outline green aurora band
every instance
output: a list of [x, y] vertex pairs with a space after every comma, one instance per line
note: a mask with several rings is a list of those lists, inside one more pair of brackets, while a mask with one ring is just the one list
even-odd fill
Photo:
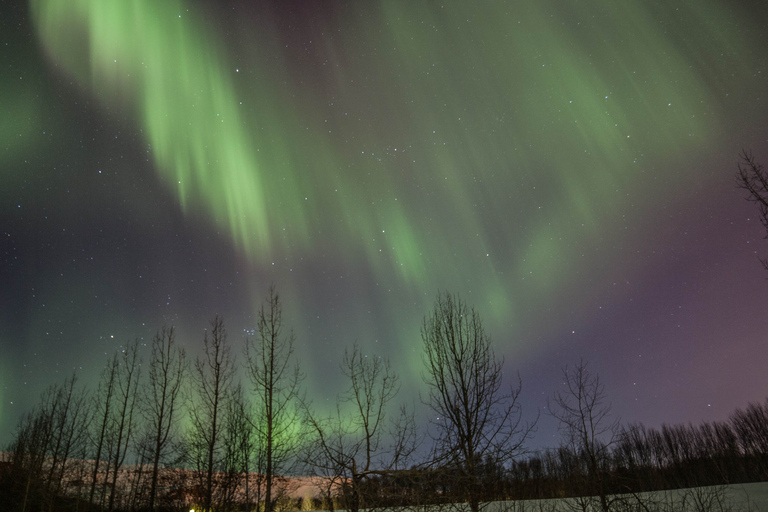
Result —
[[[211, 219], [259, 270], [277, 264], [298, 268], [295, 282], [278, 284], [300, 298], [301, 262], [319, 258], [343, 273], [365, 261], [368, 268], [357, 270], [382, 292], [355, 299], [391, 318], [408, 318], [395, 328], [403, 348], [411, 348], [419, 328], [412, 311], [427, 312], [438, 287], [459, 291], [494, 325], [504, 324], [511, 337], [528, 311], [578, 293], [578, 277], [596, 270], [587, 253], [596, 240], [625, 228], [626, 216], [652, 210], [654, 200], [673, 195], [694, 170], [663, 175], [721, 136], [728, 94], [738, 91], [754, 57], [734, 26], [748, 17], [711, 0], [668, 6], [666, 2], [596, 0], [574, 3], [541, 0], [483, 3], [365, 2], [350, 7], [308, 45], [307, 65], [295, 64], [301, 50], [273, 42], [281, 37], [267, 18], [236, 47], [228, 46], [195, 5], [175, 0], [31, 0], [33, 18], [46, 53], [111, 111], [129, 115], [142, 130], [156, 168], [186, 210]], [[369, 324], [386, 320], [351, 319], [346, 330], [364, 335]], [[417, 381], [419, 359], [405, 356]], [[647, 192], [658, 188], [657, 177], [667, 184], [655, 197]]]

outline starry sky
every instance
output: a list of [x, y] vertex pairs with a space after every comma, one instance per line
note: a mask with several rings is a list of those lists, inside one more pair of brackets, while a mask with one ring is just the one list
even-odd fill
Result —
[[0, 18], [0, 441], [6, 443], [19, 416], [33, 405], [44, 388], [77, 370], [85, 384], [94, 383], [107, 357], [133, 338], [148, 340], [162, 325], [174, 325], [187, 349], [196, 354], [210, 317], [222, 315], [236, 351], [256, 326], [255, 313], [273, 283], [281, 294], [285, 319], [293, 327], [310, 397], [322, 408], [344, 385], [336, 368], [344, 348], [357, 341], [366, 353], [389, 357], [402, 378], [401, 400], [417, 402], [423, 394], [420, 327], [439, 290], [455, 293], [479, 310], [511, 384], [520, 373], [524, 418], [543, 412], [534, 446], [555, 446], [558, 437], [545, 400], [561, 387], [560, 368], [584, 358], [602, 378], [616, 415], [650, 425], [721, 420], [736, 408], [768, 396], [768, 276], [757, 259], [768, 251], [755, 206], [735, 186], [736, 164], [743, 148], [768, 163], [768, 13], [761, 2], [700, 0], [529, 0], [482, 2], [377, 2], [117, 0], [33, 0], [2, 3]]

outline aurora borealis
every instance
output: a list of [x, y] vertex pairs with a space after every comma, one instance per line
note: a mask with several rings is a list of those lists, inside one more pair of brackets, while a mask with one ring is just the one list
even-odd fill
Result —
[[[221, 313], [234, 342], [255, 328], [255, 312], [273, 282], [281, 294], [315, 401], [331, 400], [341, 384], [336, 368], [344, 348], [356, 341], [369, 353], [389, 356], [403, 379], [402, 400], [417, 400], [422, 389], [419, 328], [439, 289], [457, 293], [478, 309], [511, 375], [521, 372], [524, 413], [533, 417], [560, 383], [559, 368], [585, 357], [602, 377], [616, 409], [625, 420], [653, 424], [724, 419], [734, 408], [768, 396], [767, 281], [756, 256], [768, 254], [757, 212], [735, 187], [736, 163], [742, 148], [752, 149], [759, 161], [768, 161], [768, 12], [757, 2], [603, 0], [464, 3], [400, 2], [319, 3], [315, 2], [32, 0], [28, 5], [2, 6], [0, 153], [0, 440], [5, 441], [16, 420], [48, 384], [79, 368], [85, 381], [95, 378], [109, 354], [134, 337], [148, 339], [163, 325], [175, 325], [188, 348], [198, 350], [208, 318]], [[536, 444], [553, 445], [544, 414]]]

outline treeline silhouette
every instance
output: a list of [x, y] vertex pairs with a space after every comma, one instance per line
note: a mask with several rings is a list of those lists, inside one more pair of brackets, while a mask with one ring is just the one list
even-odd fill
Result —
[[[608, 494], [633, 493], [715, 485], [768, 481], [768, 400], [761, 404], [751, 404], [745, 409], [737, 409], [726, 422], [704, 423], [700, 425], [663, 425], [658, 429], [638, 424], [622, 428], [615, 442], [600, 463], [600, 471], [604, 473]], [[506, 495], [513, 499], [546, 499], [580, 495], [588, 485], [589, 475], [585, 454], [575, 451], [568, 446], [561, 446], [513, 462], [504, 474], [503, 486]]]
[[[663, 425], [657, 429], [638, 424], [621, 428], [612, 446], [607, 446], [598, 468], [607, 495], [626, 495], [695, 487], [714, 486], [768, 481], [768, 399], [764, 404], [752, 403], [745, 409], [737, 409], [726, 422], [704, 423], [700, 425]], [[481, 500], [486, 502], [505, 500], [540, 500], [599, 495], [595, 485], [598, 479], [589, 470], [589, 455], [584, 451], [576, 451], [570, 446], [562, 445], [513, 460], [506, 466], [500, 466], [490, 461], [477, 461], [481, 474]], [[460, 475], [448, 466], [432, 471], [418, 469], [377, 477], [371, 480], [366, 492], [375, 497], [377, 505], [384, 507], [450, 503], [461, 500], [464, 483]]]
[[201, 355], [192, 361], [176, 340], [174, 328], [161, 328], [147, 348], [132, 342], [108, 359], [95, 390], [79, 385], [76, 373], [46, 390], [36, 405], [20, 420], [13, 439], [0, 458], [0, 493], [3, 511], [207, 511], [350, 510], [461, 505], [476, 512], [492, 501], [591, 497], [584, 510], [623, 510], [616, 495], [635, 495], [639, 511], [654, 509], [637, 497], [642, 492], [768, 480], [768, 401], [735, 411], [727, 421], [699, 425], [621, 426], [611, 416], [604, 387], [583, 361], [563, 371], [567, 389], [554, 395], [548, 408], [561, 425], [563, 440], [559, 447], [531, 454], [525, 447], [536, 421], [524, 423], [519, 405], [520, 381], [510, 386], [502, 381], [503, 360], [497, 358], [477, 312], [455, 296], [441, 292], [421, 327], [425, 383], [429, 392], [423, 403], [431, 412], [429, 425], [416, 426], [414, 410], [395, 401], [400, 387], [398, 375], [385, 358], [364, 354], [356, 345], [346, 350], [339, 369], [349, 386], [336, 397], [336, 410], [319, 413], [303, 393], [303, 374], [294, 355], [292, 331], [282, 322], [282, 305], [273, 287], [259, 310], [256, 336], [244, 340], [240, 360], [233, 351], [221, 318], [215, 316], [203, 339]]

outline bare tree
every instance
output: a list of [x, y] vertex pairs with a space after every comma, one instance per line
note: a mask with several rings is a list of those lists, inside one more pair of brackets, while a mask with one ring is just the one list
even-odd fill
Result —
[[[339, 463], [339, 459], [349, 460], [338, 456], [333, 456], [343, 452], [339, 448], [343, 446], [344, 434], [341, 428], [334, 428], [330, 425], [331, 419], [320, 419], [315, 417], [313, 412], [307, 409], [305, 422], [313, 434], [310, 442], [304, 445], [299, 456], [309, 474], [315, 477], [319, 477], [320, 492], [322, 504], [321, 509], [333, 512], [335, 508], [335, 499], [338, 495], [343, 481], [348, 478], [347, 465]], [[322, 436], [317, 432], [322, 431]]]
[[49, 460], [50, 467], [47, 479], [48, 483], [49, 509], [54, 510], [58, 498], [62, 490], [62, 486], [65, 476], [71, 465], [71, 460], [75, 454], [82, 453], [82, 447], [85, 442], [85, 432], [90, 419], [90, 410], [87, 395], [83, 390], [76, 390], [77, 375], [73, 373], [58, 389], [56, 393], [56, 401], [58, 405], [54, 416], [53, 431], [53, 440]]
[[6, 490], [6, 506], [23, 511], [32, 509], [55, 510], [59, 504], [66, 478], [77, 471], [78, 462], [75, 458], [82, 455], [85, 447], [85, 428], [90, 418], [90, 409], [86, 393], [76, 387], [76, 376], [74, 373], [62, 383], [51, 386], [42, 395], [39, 405], [20, 421], [13, 441], [8, 448], [12, 480], [12, 485]]
[[[249, 480], [250, 460], [253, 452], [254, 436], [254, 430], [249, 420], [250, 415], [241, 385], [237, 384], [232, 392], [231, 398], [227, 403], [224, 413], [224, 419], [222, 432], [224, 439], [224, 446], [222, 463], [219, 475], [220, 493], [219, 506], [222, 510], [233, 509], [237, 504], [246, 505], [246, 510], [250, 510]], [[245, 488], [245, 496], [240, 492]]]
[[96, 429], [92, 435], [92, 440], [95, 450], [93, 467], [91, 477], [91, 483], [89, 495], [89, 503], [93, 504], [95, 491], [97, 485], [102, 455], [105, 448], [105, 442], [110, 420], [112, 416], [113, 401], [115, 393], [116, 380], [118, 369], [119, 361], [116, 353], [108, 362], [101, 375], [96, 394], [94, 397], [94, 419], [97, 420], [93, 425]]
[[[352, 512], [377, 505], [364, 493], [365, 482], [375, 475], [382, 476], [401, 467], [413, 449], [415, 428], [411, 415], [401, 408], [400, 417], [388, 421], [388, 406], [399, 390], [399, 378], [385, 358], [364, 355], [358, 346], [354, 345], [351, 351], [345, 350], [340, 369], [349, 382], [349, 388], [338, 397], [335, 415], [320, 419], [308, 410], [306, 421], [315, 438], [314, 445], [305, 458], [313, 472], [328, 479], [327, 497], [332, 504], [331, 492], [334, 486], [341, 489], [345, 508]], [[388, 432], [387, 425], [393, 426]]]
[[611, 419], [611, 404], [607, 403], [604, 387], [599, 378], [588, 370], [587, 363], [582, 360], [574, 369], [563, 368], [564, 390], [555, 393], [553, 401], [548, 404], [549, 413], [560, 422], [560, 427], [564, 434], [566, 446], [580, 457], [581, 461], [585, 465], [586, 475], [584, 494], [588, 496], [598, 496], [600, 509], [606, 512], [610, 510], [613, 499], [608, 496], [606, 485], [607, 465], [611, 457], [610, 449], [617, 440], [619, 432], [619, 419]]
[[116, 378], [116, 397], [118, 401], [116, 405], [115, 414], [111, 419], [107, 437], [111, 466], [111, 484], [108, 508], [110, 512], [115, 509], [115, 500], [117, 493], [117, 480], [119, 472], [125, 461], [134, 436], [135, 421], [134, 417], [141, 366], [138, 354], [138, 339], [127, 345], [120, 354]]
[[532, 430], [533, 424], [523, 424], [518, 402], [520, 387], [519, 376], [517, 386], [503, 387], [503, 359], [496, 358], [491, 340], [484, 330], [479, 314], [458, 298], [447, 293], [440, 293], [437, 298], [433, 310], [424, 320], [421, 332], [423, 342], [424, 380], [429, 387], [428, 404], [436, 416], [432, 422], [436, 431], [433, 465], [443, 465], [456, 474], [458, 497], [469, 504], [472, 512], [478, 512], [482, 498], [481, 466], [484, 460], [497, 465], [504, 465], [520, 454], [524, 442]]
[[723, 434], [724, 427], [717, 435], [721, 452], [730, 454], [726, 457], [734, 461], [742, 454], [744, 468], [748, 474], [759, 475], [758, 478], [764, 479], [768, 478], [768, 399], [763, 403], [750, 403], [744, 410], [738, 409], [732, 414], [729, 421], [731, 425], [732, 439], [728, 440], [728, 436]]
[[[749, 193], [747, 200], [758, 204], [761, 222], [766, 231], [766, 238], [768, 238], [768, 173], [761, 164], [756, 161], [751, 151], [743, 150], [740, 156], [740, 162], [738, 163], [737, 186], [745, 190]], [[761, 258], [760, 260], [764, 268], [768, 271], [768, 258]]]
[[212, 510], [215, 487], [214, 474], [221, 468], [224, 452], [224, 441], [223, 428], [225, 412], [233, 387], [235, 367], [222, 318], [216, 316], [211, 322], [211, 332], [206, 331], [204, 339], [204, 355], [195, 360], [193, 376], [193, 393], [189, 398], [189, 411], [192, 429], [189, 433], [189, 446], [191, 462], [196, 469], [196, 474], [201, 495], [203, 509], [208, 511]]
[[257, 435], [257, 449], [263, 451], [263, 470], [265, 474], [265, 490], [264, 494], [265, 512], [272, 512], [274, 503], [273, 487], [276, 477], [287, 471], [294, 460], [299, 448], [299, 438], [296, 434], [296, 428], [300, 423], [296, 402], [302, 377], [298, 364], [293, 361], [294, 345], [294, 333], [283, 325], [282, 308], [277, 292], [272, 285], [267, 298], [258, 313], [258, 340], [246, 340], [246, 364], [256, 401], [255, 409], [252, 423]]
[[148, 501], [149, 510], [154, 510], [158, 486], [159, 469], [162, 462], [166, 462], [174, 437], [178, 434], [177, 428], [181, 415], [181, 393], [187, 368], [186, 354], [184, 349], [176, 344], [174, 327], [162, 328], [152, 339], [151, 355], [148, 367], [148, 381], [145, 394], [141, 404], [146, 430], [144, 439], [145, 455], [152, 467]]
[[[94, 494], [97, 483], [101, 477], [101, 488], [99, 503], [101, 507], [113, 507], [116, 493], [115, 485], [119, 471], [127, 454], [134, 427], [133, 414], [136, 401], [137, 384], [140, 371], [138, 359], [138, 343], [134, 342], [125, 350], [114, 354], [103, 371], [95, 401], [95, 414], [97, 430], [92, 434], [96, 452], [91, 478], [91, 488], [88, 501], [93, 502]], [[107, 459], [103, 476], [100, 472], [103, 457]]]
[[52, 416], [46, 408], [49, 390], [43, 395], [40, 406], [34, 410], [24, 415], [20, 420], [13, 440], [6, 450], [10, 453], [10, 470], [8, 474], [11, 478], [11, 483], [4, 491], [8, 504], [24, 512], [28, 509], [42, 497], [44, 483], [42, 477], [43, 470], [52, 433]]

